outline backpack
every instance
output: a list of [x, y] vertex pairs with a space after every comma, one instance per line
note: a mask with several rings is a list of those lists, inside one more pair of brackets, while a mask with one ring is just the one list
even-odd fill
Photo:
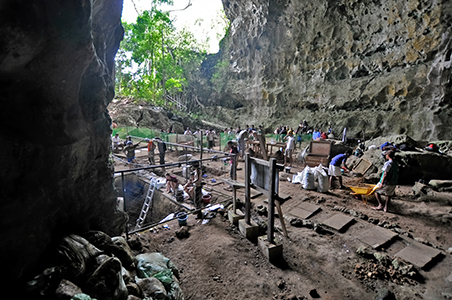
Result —
[[425, 148], [425, 150], [433, 152], [438, 152], [439, 150], [439, 149], [438, 145], [434, 144], [435, 143], [432, 143], [428, 144]]

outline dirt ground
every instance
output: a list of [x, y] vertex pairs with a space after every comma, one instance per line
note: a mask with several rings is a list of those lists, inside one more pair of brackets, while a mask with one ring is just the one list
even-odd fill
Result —
[[[343, 233], [332, 230], [322, 231], [307, 227], [294, 227], [285, 219], [288, 237], [283, 234], [280, 219], [276, 218], [275, 240], [283, 245], [283, 260], [275, 263], [270, 263], [259, 250], [256, 241], [251, 241], [243, 237], [236, 226], [229, 224], [226, 208], [204, 225], [191, 214], [188, 219], [189, 238], [178, 239], [174, 233], [181, 228], [176, 220], [167, 223], [170, 229], [161, 228], [157, 231], [144, 231], [129, 238], [141, 240], [144, 252], [160, 252], [173, 261], [180, 270], [180, 284], [186, 299], [292, 299], [373, 299], [386, 288], [395, 296], [384, 299], [452, 299], [452, 256], [447, 251], [452, 245], [452, 233], [451, 229], [452, 208], [435, 203], [416, 202], [410, 186], [397, 186], [396, 195], [386, 212], [372, 210], [377, 201], [372, 197], [366, 203], [350, 195], [350, 190], [331, 189], [327, 194], [302, 189], [300, 184], [292, 184], [286, 179], [303, 170], [303, 165], [295, 164], [290, 174], [280, 173], [280, 192], [291, 197], [282, 204], [283, 214], [302, 201], [317, 205], [322, 209], [308, 219], [314, 223], [321, 223], [335, 214], [354, 211], [354, 221]], [[390, 277], [371, 271], [378, 264], [373, 260], [364, 258], [356, 253], [357, 248], [365, 245], [356, 238], [361, 233], [378, 225], [387, 224], [403, 233], [377, 251], [392, 257], [415, 239], [440, 250], [441, 254], [423, 269], [416, 268], [419, 275], [413, 278]], [[213, 179], [227, 178], [228, 167], [220, 161], [210, 161], [203, 164], [209, 169], [218, 171], [206, 174], [206, 184]], [[267, 206], [265, 195], [252, 199], [253, 219], [267, 222], [266, 216], [256, 213], [257, 209]], [[227, 185], [217, 184], [211, 188], [229, 196], [233, 193], [224, 189]], [[360, 179], [344, 176], [344, 185], [356, 185]], [[239, 163], [238, 180], [244, 182], [244, 163]], [[137, 155], [139, 163], [146, 163], [145, 152]], [[237, 196], [240, 201], [244, 201], [244, 190], [239, 188]], [[167, 154], [167, 161], [176, 161], [175, 152]]]

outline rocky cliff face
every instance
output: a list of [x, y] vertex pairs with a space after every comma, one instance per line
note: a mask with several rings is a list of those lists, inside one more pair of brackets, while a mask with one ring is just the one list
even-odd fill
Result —
[[[338, 134], [346, 126], [351, 136], [368, 137], [393, 133], [405, 133], [416, 139], [450, 139], [452, 121], [451, 44], [452, 2], [445, 0], [370, 0], [309, 0], [305, 1], [283, 0], [252, 0], [248, 1], [226, 0], [224, 4], [225, 11], [231, 22], [231, 27], [222, 51], [222, 60], [228, 62], [230, 73], [222, 91], [210, 94], [210, 101], [214, 98], [217, 106], [211, 111], [226, 123], [239, 125], [263, 123], [267, 128], [283, 125], [296, 126], [304, 118], [315, 127], [326, 130], [329, 123]], [[238, 109], [220, 107], [223, 103], [241, 102]]]
[[10, 272], [8, 277], [14, 280], [25, 274], [37, 261], [52, 240], [68, 233], [79, 233], [91, 229], [102, 230], [110, 234], [117, 234], [119, 229], [116, 207], [116, 196], [113, 187], [112, 169], [109, 163], [111, 121], [106, 108], [114, 94], [114, 58], [123, 34], [120, 22], [122, 0], [37, 1], [31, 4], [27, 1], [9, 0], [1, 2], [0, 11], [0, 143], [0, 162], [1, 200], [0, 204], [1, 234], [1, 265]]

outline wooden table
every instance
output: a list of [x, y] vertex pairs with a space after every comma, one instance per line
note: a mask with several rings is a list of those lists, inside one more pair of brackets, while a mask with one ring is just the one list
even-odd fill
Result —
[[267, 149], [267, 153], [268, 151], [269, 146], [270, 148], [269, 156], [270, 155], [274, 152], [271, 151], [273, 151], [273, 147], [277, 147], [279, 150], [279, 148], [283, 148], [283, 154], [284, 152], [286, 147], [286, 143], [277, 142], [275, 143], [268, 143], [270, 142], [266, 143]]

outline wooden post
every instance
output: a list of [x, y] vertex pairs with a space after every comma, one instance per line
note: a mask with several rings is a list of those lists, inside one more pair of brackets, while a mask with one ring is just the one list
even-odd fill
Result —
[[[124, 172], [121, 172], [122, 188], [123, 196], [123, 200], [124, 212], [127, 213], [126, 198], [125, 181]], [[126, 240], [128, 240], [128, 232], [129, 230], [128, 225], [125, 231], [126, 236]]]
[[269, 162], [270, 162], [269, 173], [270, 171], [270, 185], [268, 193], [268, 221], [267, 238], [268, 242], [273, 244], [274, 242], [274, 213], [275, 203], [276, 177], [276, 160], [275, 158], [271, 158]]
[[236, 153], [232, 155], [233, 162], [231, 167], [233, 168], [232, 175], [231, 179], [233, 180], [237, 180], [237, 174], [236, 176], [237, 168], [237, 163], [238, 157], [238, 153]]
[[246, 153], [245, 156], [245, 220], [246, 224], [251, 225], [250, 220], [251, 222], [251, 210], [250, 191], [250, 184], [251, 178], [250, 180], [251, 172], [251, 158], [249, 153]]
[[268, 160], [268, 156], [266, 144], [265, 139], [266, 138], [262, 135], [257, 135], [260, 146], [260, 149], [262, 153], [263, 157], [264, 160]]
[[201, 130], [200, 132], [200, 158], [202, 161], [203, 153], [203, 135]]
[[233, 213], [236, 214], [236, 208], [237, 210], [236, 201], [237, 203], [236, 198], [236, 189], [235, 185], [232, 185], [233, 193]]

